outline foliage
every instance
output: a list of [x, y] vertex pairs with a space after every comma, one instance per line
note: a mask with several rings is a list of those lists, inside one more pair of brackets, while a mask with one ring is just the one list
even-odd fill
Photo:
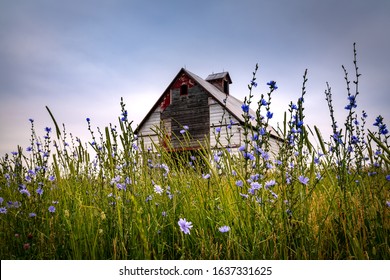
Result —
[[[328, 142], [324, 140], [318, 128], [311, 129], [304, 122], [304, 101], [306, 92], [307, 70], [304, 75], [301, 95], [296, 102], [290, 102], [283, 126], [279, 129], [280, 145], [278, 154], [272, 154], [270, 143], [271, 98], [277, 89], [275, 80], [268, 82], [269, 92], [258, 97], [256, 116], [251, 116], [249, 106], [255, 98], [257, 64], [249, 87], [250, 92], [242, 107], [245, 123], [243, 144], [237, 151], [218, 145], [220, 128], [215, 133], [217, 145], [189, 153], [174, 153], [156, 143], [153, 149], [145, 149], [142, 142], [134, 133], [123, 100], [121, 100], [121, 114], [118, 119], [119, 126], [111, 124], [103, 130], [93, 131], [91, 118], [87, 118], [87, 128], [91, 134], [91, 142], [84, 144], [77, 138], [67, 134], [64, 125], [61, 131], [48, 107], [55, 126], [55, 136], [48, 126], [42, 139], [38, 137], [31, 118], [31, 144], [25, 151], [21, 148], [0, 160], [0, 259], [388, 259], [390, 255], [389, 245], [390, 227], [389, 160], [388, 131], [381, 115], [376, 118], [377, 133], [364, 128], [368, 117], [364, 110], [360, 119], [356, 113], [359, 77], [354, 46], [355, 92], [351, 93], [348, 74], [344, 67], [348, 103], [345, 108], [349, 112], [343, 128], [339, 128], [335, 120], [331, 89], [328, 84], [325, 94], [330, 113], [333, 132]], [[184, 127], [182, 141], [189, 141], [191, 128]], [[318, 148], [309, 140], [310, 136], [318, 141]]]

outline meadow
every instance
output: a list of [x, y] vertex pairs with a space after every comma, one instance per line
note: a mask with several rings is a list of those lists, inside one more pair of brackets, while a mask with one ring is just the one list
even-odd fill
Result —
[[[388, 130], [381, 115], [375, 116], [374, 131], [365, 128], [369, 118], [364, 111], [357, 112], [359, 76], [354, 48], [354, 77], [351, 81], [345, 67], [346, 92], [344, 108], [333, 108], [331, 87], [325, 89], [325, 97], [329, 111], [333, 134], [324, 137], [316, 126], [310, 127], [305, 124], [306, 72], [303, 78], [302, 92], [299, 99], [290, 103], [282, 127], [277, 128], [281, 140], [278, 154], [271, 155], [269, 151], [269, 120], [272, 116], [271, 99], [278, 86], [272, 81], [268, 83], [269, 91], [261, 96], [255, 95], [257, 65], [248, 87], [249, 93], [243, 104], [245, 139], [237, 152], [218, 144], [213, 147], [206, 145], [196, 151], [173, 153], [157, 144], [151, 149], [145, 149], [135, 133], [122, 99], [120, 105], [121, 111], [116, 125], [111, 123], [106, 128], [93, 130], [93, 120], [86, 118], [86, 128], [91, 132], [91, 140], [86, 144], [59, 126], [49, 109], [54, 123], [39, 136], [31, 119], [31, 145], [7, 154], [0, 159], [0, 259], [64, 259], [77, 260], [150, 259], [221, 260], [262, 259], [389, 259], [390, 213], [390, 152], [388, 142]], [[344, 124], [336, 124], [334, 110], [346, 110], [347, 114]], [[179, 135], [184, 147], [191, 137], [189, 127]], [[246, 108], [257, 104], [256, 116], [250, 116]], [[256, 127], [249, 126], [251, 117], [259, 121]], [[218, 140], [220, 130], [216, 129], [213, 136]], [[224, 130], [228, 125], [220, 123]]]

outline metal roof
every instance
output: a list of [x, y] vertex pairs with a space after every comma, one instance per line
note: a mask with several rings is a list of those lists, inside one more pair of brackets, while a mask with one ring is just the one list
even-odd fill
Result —
[[217, 73], [213, 74], [215, 73], [208, 75], [208, 77], [204, 80], [208, 81], [220, 79], [222, 79], [226, 77], [227, 77], [227, 78], [229, 82], [230, 85], [232, 82], [232, 81], [228, 72], [220, 72], [222, 73]]

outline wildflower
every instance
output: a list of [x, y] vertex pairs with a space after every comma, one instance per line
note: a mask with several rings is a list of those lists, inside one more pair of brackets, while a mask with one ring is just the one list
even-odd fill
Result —
[[48, 210], [50, 213], [54, 213], [56, 209], [54, 206], [50, 206], [48, 209]]
[[242, 107], [242, 111], [245, 113], [248, 113], [249, 111], [249, 105], [245, 104], [242, 104], [241, 109]]
[[209, 179], [211, 175], [209, 174], [204, 174], [201, 176], [205, 179]]
[[292, 110], [298, 110], [298, 108], [296, 104], [292, 104], [291, 107]]
[[376, 119], [375, 123], [372, 125], [376, 126], [380, 126], [378, 125], [382, 124], [383, 118], [380, 114]]
[[189, 127], [186, 125], [184, 125], [183, 128], [185, 130], [189, 130]]
[[43, 193], [43, 190], [40, 186], [36, 191], [36, 193], [40, 195], [41, 197]]
[[160, 196], [163, 192], [163, 190], [161, 186], [157, 185], [155, 185], [154, 188], [155, 193], [160, 194]]
[[266, 106], [269, 104], [267, 102], [263, 97], [260, 101], [260, 102], [262, 106]]
[[271, 81], [266, 84], [270, 87], [271, 90], [275, 90], [279, 88], [276, 86], [276, 81], [271, 80]]
[[390, 201], [386, 201], [386, 206], [390, 208]]
[[32, 218], [36, 217], [36, 213], [32, 212], [30, 214], [29, 212], [29, 217]]
[[386, 180], [389, 181], [390, 181], [390, 174], [388, 175], [386, 175]]
[[225, 233], [229, 231], [230, 229], [230, 227], [225, 225], [226, 226], [219, 227], [219, 230], [221, 233]]
[[193, 226], [192, 227], [192, 222], [187, 222], [186, 219], [184, 219], [180, 218], [178, 222], [178, 226], [179, 225], [182, 232], [184, 232], [184, 234], [190, 234], [190, 230]]
[[179, 131], [181, 132], [179, 133], [183, 134], [187, 131], [183, 129]]
[[359, 138], [357, 136], [353, 135], [351, 138], [351, 142], [352, 144], [356, 144], [359, 143]]
[[87, 116], [86, 120], [89, 124], [90, 122], [90, 118], [88, 117]]
[[29, 121], [32, 123], [35, 121], [31, 118], [29, 118]]
[[257, 83], [253, 80], [250, 81], [251, 86], [257, 87]]
[[162, 214], [163, 217], [166, 217], [167, 215], [166, 211], [163, 211]]
[[249, 196], [250, 195], [240, 193], [240, 196], [247, 199]]
[[15, 156], [18, 155], [18, 152], [13, 151], [13, 152], [10, 153]]
[[23, 245], [23, 249], [26, 250], [30, 249], [30, 243], [26, 243]]
[[243, 185], [243, 181], [241, 180], [237, 180], [239, 181], [236, 181], [235, 185], [238, 187], [242, 187]]
[[269, 180], [271, 181], [267, 181], [265, 184], [265, 188], [268, 189], [276, 184], [275, 180]]
[[302, 175], [298, 177], [299, 182], [303, 184], [303, 185], [307, 185], [309, 181], [309, 178], [305, 177]]
[[356, 97], [354, 95], [350, 95], [349, 97], [348, 95], [348, 99], [350, 103], [346, 106], [345, 105], [345, 109], [350, 110], [353, 108], [356, 108], [357, 106], [356, 101]]
[[26, 196], [30, 197], [30, 192], [25, 188], [24, 188], [20, 190], [20, 193], [23, 194], [28, 195]]
[[112, 185], [118, 183], [120, 180], [121, 179], [119, 175], [118, 175], [112, 179], [110, 183]]
[[251, 161], [255, 160], [255, 158], [253, 154], [249, 152], [243, 152], [244, 159], [249, 160], [253, 160]]
[[128, 116], [127, 110], [123, 111], [122, 114], [121, 121], [123, 122], [127, 121], [127, 114]]
[[53, 182], [55, 180], [55, 176], [54, 175], [50, 175], [48, 178], [49, 181]]
[[0, 214], [6, 214], [7, 212], [7, 208], [5, 207], [1, 207], [0, 210]]
[[28, 152], [31, 152], [32, 151], [32, 147], [30, 146], [26, 148], [27, 153]]
[[145, 201], [146, 202], [151, 201], [152, 200], [152, 196], [150, 195], [148, 196], [147, 197]]
[[220, 133], [221, 129], [221, 127], [218, 127], [214, 130], [218, 133]]
[[2, 204], [4, 200], [1, 196], [0, 199], [0, 204]]
[[342, 139], [342, 135], [338, 132], [336, 132], [336, 134], [335, 132], [333, 136], [332, 136], [336, 143], [342, 144], [343, 143], [341, 137]]
[[266, 115], [268, 119], [271, 119], [273, 117], [273, 113], [272, 113], [269, 111], [268, 110]]
[[263, 186], [257, 182], [253, 182], [249, 185], [251, 185], [251, 188], [247, 191], [253, 195], [255, 194], [256, 190], [260, 189]]
[[51, 128], [49, 127], [45, 127], [45, 131], [48, 133], [52, 132], [51, 131]]

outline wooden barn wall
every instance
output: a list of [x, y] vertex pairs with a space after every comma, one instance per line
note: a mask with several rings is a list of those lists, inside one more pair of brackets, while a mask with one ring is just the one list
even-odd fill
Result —
[[[161, 118], [164, 122], [171, 123], [171, 130], [172, 134], [178, 137], [172, 136], [171, 139], [171, 144], [173, 148], [193, 148], [199, 147], [198, 141], [202, 142], [208, 137], [209, 131], [209, 125], [210, 117], [208, 105], [208, 95], [199, 85], [195, 84], [188, 88], [188, 95], [180, 95], [180, 88], [171, 88], [171, 103], [161, 114]], [[183, 147], [183, 143], [184, 137], [180, 132], [185, 125], [189, 127], [189, 131], [192, 141]]]
[[[210, 97], [209, 99], [210, 117], [210, 144], [213, 148], [216, 144], [216, 139], [214, 134], [217, 127], [221, 127], [219, 142], [224, 146], [230, 145], [230, 147], [239, 147], [241, 144], [242, 135], [242, 131], [241, 127], [236, 119], [229, 114], [220, 104]], [[229, 130], [226, 126], [230, 124], [230, 120], [234, 123]], [[230, 144], [228, 141], [228, 139], [231, 135]]]
[[157, 144], [159, 141], [158, 137], [154, 130], [155, 130], [155, 128], [160, 126], [160, 116], [161, 114], [159, 106], [149, 117], [145, 122], [141, 128], [138, 133], [138, 145], [140, 145], [142, 140], [144, 147], [144, 148], [148, 149], [149, 148], [153, 148], [153, 143]]

